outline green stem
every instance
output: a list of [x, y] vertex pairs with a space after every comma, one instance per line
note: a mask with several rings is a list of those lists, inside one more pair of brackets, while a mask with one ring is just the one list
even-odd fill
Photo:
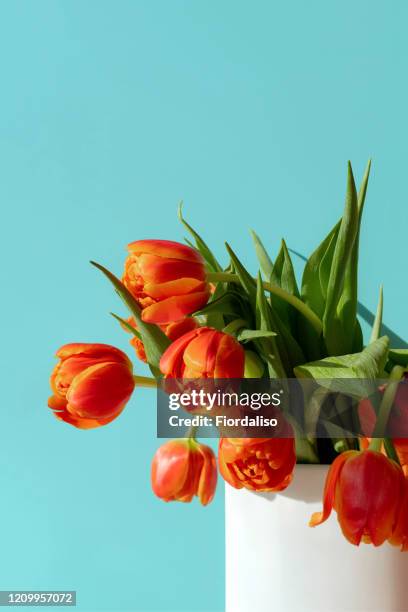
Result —
[[394, 446], [393, 441], [389, 438], [384, 438], [384, 446], [388, 457], [394, 461], [399, 465], [401, 465], [399, 458]]
[[157, 387], [157, 382], [155, 378], [151, 377], [134, 375], [133, 378], [135, 382], [136, 386], [142, 387], [155, 388]]
[[196, 426], [191, 426], [186, 432], [185, 437], [194, 442], [196, 440], [196, 436], [198, 429], [198, 427]]
[[380, 447], [381, 445], [394, 401], [395, 396], [397, 391], [399, 382], [403, 376], [405, 371], [403, 367], [395, 365], [390, 374], [389, 381], [385, 390], [380, 406], [375, 429], [373, 434], [373, 438], [380, 438]]
[[223, 332], [231, 335], [235, 332], [241, 329], [247, 325], [246, 321], [242, 319], [236, 319], [231, 322], [225, 327], [223, 328]]
[[[265, 290], [279, 297], [290, 304], [302, 314], [311, 324], [318, 333], [321, 334], [323, 327], [321, 320], [317, 316], [302, 300], [279, 287], [263, 280], [263, 286]], [[235, 274], [224, 272], [216, 272], [214, 273], [207, 273], [207, 280], [210, 282], [230, 282], [239, 283], [239, 277]]]
[[381, 452], [382, 442], [383, 444], [383, 438], [372, 438], [369, 445], [368, 450], [376, 451], [377, 452]]

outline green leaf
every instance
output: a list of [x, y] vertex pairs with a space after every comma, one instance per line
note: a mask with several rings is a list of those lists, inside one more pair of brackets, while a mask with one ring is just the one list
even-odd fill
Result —
[[362, 216], [367, 189], [371, 164], [369, 160], [357, 198], [357, 226], [356, 233], [352, 249], [345, 268], [344, 283], [341, 295], [337, 309], [337, 315], [341, 322], [343, 342], [341, 349], [345, 352], [351, 351], [355, 340], [357, 317], [357, 296], [358, 274], [359, 241]]
[[[288, 249], [284, 240], [282, 240], [280, 250], [273, 267], [270, 279], [271, 284], [280, 287], [292, 295], [299, 297], [299, 292], [292, 262]], [[290, 304], [278, 296], [271, 294], [270, 299], [271, 303], [282, 321], [286, 325], [293, 335], [295, 336], [298, 317], [298, 311]]]
[[142, 340], [144, 345], [147, 361], [153, 373], [156, 377], [160, 376], [159, 362], [163, 353], [170, 344], [170, 341], [158, 326], [144, 322], [141, 316], [141, 310], [135, 299], [132, 295], [118, 278], [103, 266], [91, 260], [91, 264], [100, 270], [107, 277], [114, 287], [116, 291], [134, 317]]
[[250, 230], [251, 234], [254, 244], [256, 253], [261, 269], [267, 280], [269, 280], [271, 276], [273, 268], [273, 263], [268, 254], [261, 240], [254, 230]]
[[239, 279], [241, 285], [244, 290], [248, 296], [251, 304], [255, 305], [256, 299], [256, 284], [253, 278], [240, 261], [231, 248], [228, 243], [225, 244], [226, 248], [231, 259], [234, 271], [237, 275]]
[[383, 440], [385, 451], [386, 449], [387, 456], [399, 465], [401, 465], [400, 461], [393, 442], [392, 439], [388, 438], [384, 438]]
[[289, 293], [299, 298], [299, 292], [292, 262], [287, 246], [284, 240], [282, 238], [280, 250], [272, 270], [271, 277], [271, 282], [282, 288]]
[[394, 364], [399, 365], [403, 367], [408, 367], [408, 349], [390, 349], [389, 354], [389, 358]]
[[320, 387], [312, 391], [310, 399], [309, 397], [305, 404], [304, 424], [305, 430], [309, 436], [314, 433], [314, 437], [316, 433], [317, 424], [319, 420], [321, 411], [324, 403], [329, 393], [327, 389]]
[[[219, 296], [219, 297], [208, 302], [206, 306], [194, 313], [194, 316], [198, 316], [207, 315], [211, 313], [219, 313], [223, 315], [228, 315], [237, 318], [243, 318], [242, 315], [249, 311], [249, 306], [243, 298], [236, 292], [231, 290], [227, 290]], [[217, 290], [221, 285], [221, 283], [217, 285]]]
[[303, 273], [301, 294], [303, 300], [321, 319], [324, 313], [327, 289], [335, 246], [341, 221], [341, 219], [332, 229], [323, 241], [312, 254], [307, 261]]
[[[389, 345], [389, 340], [386, 335], [369, 345], [359, 353], [340, 356], [333, 356], [317, 361], [295, 367], [295, 375], [299, 378], [312, 378], [316, 380], [323, 386], [333, 391], [365, 397], [368, 389], [372, 392], [372, 387], [368, 382], [379, 378], [382, 374], [387, 360]], [[350, 379], [356, 379], [355, 385], [351, 385]]]
[[[345, 208], [334, 251], [333, 258], [327, 290], [327, 295], [323, 320], [323, 335], [329, 354], [334, 355], [341, 354], [345, 345], [350, 342], [350, 338], [345, 337], [344, 330], [345, 320], [346, 312], [344, 308], [344, 302], [339, 317], [338, 308], [344, 286], [347, 264], [357, 235], [359, 219], [357, 196], [351, 165], [349, 162]], [[352, 322], [354, 327], [355, 318]]]
[[275, 332], [268, 330], [256, 330], [244, 329], [237, 334], [237, 340], [241, 342], [255, 340], [253, 339], [266, 338], [273, 337], [277, 335]]
[[371, 336], [370, 343], [373, 342], [379, 338], [381, 334], [382, 321], [383, 313], [383, 288], [384, 287], [380, 286], [380, 291], [376, 314], [375, 318], [373, 323]]
[[178, 217], [183, 226], [187, 229], [194, 239], [196, 244], [196, 247], [206, 262], [208, 269], [212, 272], [218, 272], [222, 271], [222, 268], [218, 262], [210, 249], [203, 239], [200, 236], [184, 218], [182, 212], [183, 202], [180, 202], [178, 210]]
[[[257, 341], [255, 346], [259, 347], [268, 365], [269, 374], [271, 378], [286, 378], [286, 373], [282, 363], [280, 353], [275, 338], [265, 338]], [[257, 280], [256, 297], [256, 328], [262, 331], [275, 332], [272, 310], [265, 296], [262, 279], [259, 272]]]
[[133, 335], [140, 339], [141, 339], [141, 336], [139, 332], [126, 320], [112, 312], [111, 311], [111, 316], [113, 317], [123, 326]]

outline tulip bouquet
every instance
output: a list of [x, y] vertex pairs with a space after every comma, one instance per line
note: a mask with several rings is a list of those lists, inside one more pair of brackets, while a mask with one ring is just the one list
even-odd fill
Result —
[[[397, 419], [408, 410], [407, 385], [401, 384], [408, 370], [408, 351], [390, 348], [388, 338], [382, 335], [382, 290], [369, 343], [365, 344], [357, 314], [357, 275], [360, 227], [370, 169], [368, 164], [358, 193], [349, 163], [344, 214], [305, 263], [300, 285], [297, 281], [290, 253], [284, 241], [273, 261], [256, 233], [252, 234], [260, 271], [252, 275], [227, 243], [228, 265], [221, 265], [199, 234], [186, 222], [179, 208], [179, 219], [191, 237], [185, 244], [164, 240], [139, 240], [130, 244], [121, 280], [97, 262], [92, 264], [107, 277], [129, 311], [129, 318], [113, 314], [123, 331], [130, 333], [130, 342], [138, 359], [148, 364], [152, 377], [134, 375], [131, 360], [119, 349], [103, 344], [68, 343], [57, 351], [58, 362], [51, 376], [52, 396], [47, 403], [57, 418], [77, 428], [88, 429], [106, 425], [119, 416], [137, 386], [155, 387], [160, 380], [256, 379], [281, 380], [385, 379], [374, 400], [360, 396], [356, 417], [364, 421], [363, 435], [320, 437], [316, 427], [315, 435], [303, 435], [292, 421], [285, 424], [291, 435], [267, 437], [219, 438], [218, 468], [225, 481], [235, 488], [278, 492], [289, 486], [296, 463], [331, 463], [323, 496], [323, 511], [310, 519], [312, 527], [326, 520], [334, 507], [344, 536], [354, 545], [363, 541], [377, 546], [387, 541], [404, 549], [408, 546], [408, 444], [403, 435], [383, 436], [393, 406], [398, 405]], [[152, 463], [152, 485], [154, 493], [163, 500], [189, 502], [196, 495], [205, 506], [214, 496], [217, 478], [217, 461], [211, 448], [197, 441], [196, 431], [193, 427], [185, 438], [168, 441], [157, 450]], [[327, 385], [305, 407], [305, 419], [317, 423], [319, 415], [335, 392]]]

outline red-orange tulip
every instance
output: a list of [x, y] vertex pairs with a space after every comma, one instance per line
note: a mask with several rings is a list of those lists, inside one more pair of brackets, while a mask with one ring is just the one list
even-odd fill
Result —
[[329, 470], [324, 489], [323, 511], [313, 515], [310, 522], [311, 526], [319, 525], [328, 518], [333, 507], [335, 509], [343, 534], [352, 544], [359, 545], [361, 541], [379, 546], [386, 540], [392, 537], [404, 499], [405, 480], [401, 468], [394, 462], [381, 453], [372, 450], [358, 451], [351, 450], [343, 453], [336, 458]]
[[393, 545], [400, 547], [401, 551], [405, 551], [408, 550], [408, 481], [405, 477], [405, 482], [403, 500], [400, 506], [397, 521], [394, 527], [393, 532], [391, 536], [388, 541]]
[[120, 414], [132, 394], [135, 385], [132, 373], [132, 364], [124, 353], [115, 347], [103, 344], [88, 344], [72, 343], [61, 347], [56, 354], [60, 361], [54, 368], [50, 381], [53, 394], [49, 399], [48, 404], [57, 418], [82, 429], [89, 429], [104, 425], [110, 422]]
[[[192, 317], [186, 317], [180, 321], [161, 326], [162, 330], [168, 337], [172, 341], [174, 341], [189, 331], [194, 330], [197, 326], [197, 321]], [[138, 358], [146, 363], [147, 360], [143, 341], [138, 336], [132, 335], [130, 342], [134, 349]], [[137, 326], [133, 317], [131, 317], [126, 321], [137, 330]], [[126, 332], [130, 330], [123, 326]]]
[[176, 242], [161, 240], [139, 240], [128, 245], [129, 254], [126, 260], [123, 278], [123, 282], [136, 299], [142, 309], [142, 317], [144, 321], [161, 325], [178, 321], [195, 311], [203, 307], [207, 302], [210, 293], [206, 278], [204, 260], [196, 250], [188, 246]]
[[195, 495], [204, 506], [210, 503], [214, 496], [217, 479], [216, 461], [213, 451], [207, 446], [199, 443], [192, 439], [179, 439], [170, 441], [159, 447], [154, 456], [152, 464], [151, 480], [154, 493], [160, 498], [167, 502], [172, 501], [190, 502]]
[[163, 354], [160, 361], [160, 369], [165, 376], [171, 378], [184, 378], [188, 379], [203, 378], [243, 378], [245, 355], [242, 347], [233, 336], [209, 327], [200, 327], [185, 334], [172, 343]]
[[267, 492], [280, 491], [284, 489], [290, 484], [296, 461], [294, 438], [220, 438], [218, 457], [220, 472], [223, 477], [229, 484], [238, 489], [244, 488], [251, 490]]

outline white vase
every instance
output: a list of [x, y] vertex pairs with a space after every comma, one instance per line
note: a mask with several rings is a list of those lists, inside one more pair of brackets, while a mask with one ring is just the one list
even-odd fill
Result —
[[311, 514], [322, 508], [322, 493], [327, 470], [327, 466], [297, 465], [292, 484], [280, 494], [266, 494], [234, 489], [226, 484], [226, 612], [408, 612], [408, 552], [403, 553], [387, 543], [378, 548], [364, 544], [353, 546], [343, 537], [334, 510], [328, 521], [312, 529], [308, 525]]

